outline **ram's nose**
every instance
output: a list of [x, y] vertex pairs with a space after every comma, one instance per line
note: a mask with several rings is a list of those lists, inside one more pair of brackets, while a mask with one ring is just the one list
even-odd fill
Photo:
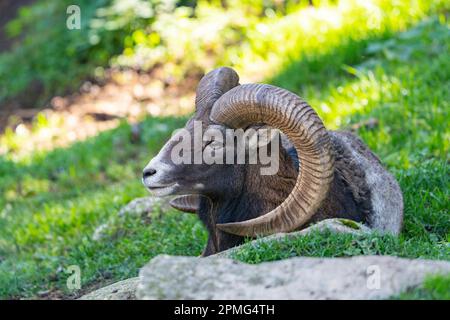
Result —
[[143, 181], [145, 181], [145, 179], [150, 177], [154, 175], [155, 173], [156, 175], [156, 170], [152, 168], [148, 167], [146, 167], [143, 171]]

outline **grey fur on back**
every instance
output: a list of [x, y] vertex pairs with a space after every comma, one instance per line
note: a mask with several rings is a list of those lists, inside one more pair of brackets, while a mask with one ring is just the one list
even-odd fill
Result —
[[[354, 197], [357, 199], [360, 192], [360, 187], [363, 183], [370, 192], [370, 211], [366, 218], [366, 223], [373, 229], [384, 233], [399, 234], [402, 226], [403, 218], [403, 198], [401, 190], [395, 178], [385, 169], [376, 155], [357, 137], [349, 132], [335, 131], [329, 131], [334, 146], [339, 145], [345, 148], [345, 153], [350, 153], [351, 165], [346, 167], [354, 168], [353, 171], [360, 170], [364, 173], [362, 176], [364, 181], [360, 183], [351, 183], [350, 185], [353, 189]], [[351, 180], [355, 179], [354, 171], [348, 174], [352, 175]]]

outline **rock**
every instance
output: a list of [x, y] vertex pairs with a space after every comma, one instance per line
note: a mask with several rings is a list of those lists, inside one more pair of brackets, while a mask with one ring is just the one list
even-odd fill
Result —
[[132, 300], [136, 299], [135, 294], [139, 279], [138, 277], [135, 277], [115, 283], [105, 287], [92, 292], [81, 297], [80, 300]]
[[109, 228], [110, 228], [110, 224], [106, 223], [99, 225], [94, 231], [92, 238], [94, 241], [98, 241], [102, 239], [106, 236], [107, 233]]
[[50, 295], [51, 291], [49, 290], [45, 290], [41, 291], [38, 291], [37, 294], [40, 298], [46, 297]]
[[147, 197], [137, 198], [131, 201], [126, 205], [120, 209], [117, 217], [113, 217], [107, 222], [97, 226], [92, 235], [92, 239], [95, 241], [99, 241], [105, 239], [110, 231], [114, 229], [117, 224], [117, 218], [123, 218], [127, 216], [130, 216], [142, 219], [144, 223], [151, 223], [151, 218], [150, 214], [153, 213], [163, 212], [168, 210], [171, 208], [169, 204], [169, 199], [164, 198], [160, 198], [149, 196]]
[[119, 211], [119, 216], [131, 215], [141, 217], [146, 217], [152, 212], [157, 211], [155, 210], [165, 211], [170, 209], [168, 199], [164, 198], [160, 198], [149, 196], [148, 197], [136, 198], [130, 202]]
[[258, 247], [262, 243], [276, 241], [280, 241], [286, 239], [290, 239], [309, 234], [313, 232], [321, 232], [327, 230], [333, 232], [339, 233], [362, 234], [366, 234], [372, 232], [370, 228], [362, 224], [347, 219], [336, 218], [332, 219], [326, 219], [299, 231], [288, 233], [279, 233], [251, 241], [249, 243], [226, 250], [209, 257], [231, 257], [233, 253], [239, 250], [243, 246]]
[[361, 256], [349, 258], [311, 258], [301, 257], [255, 265], [246, 264], [223, 258], [200, 259], [195, 257], [173, 257], [162, 254], [149, 262], [140, 272], [140, 278], [136, 294], [137, 299], [382, 299], [391, 297], [422, 283], [427, 274], [450, 273], [450, 261], [413, 260], [387, 256]]

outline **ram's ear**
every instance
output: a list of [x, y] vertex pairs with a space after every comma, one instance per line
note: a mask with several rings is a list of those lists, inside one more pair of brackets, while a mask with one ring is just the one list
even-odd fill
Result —
[[197, 212], [199, 208], [200, 200], [200, 196], [198, 195], [183, 195], [185, 196], [180, 196], [173, 199], [168, 203], [174, 208], [181, 211], [189, 213], [197, 213]]

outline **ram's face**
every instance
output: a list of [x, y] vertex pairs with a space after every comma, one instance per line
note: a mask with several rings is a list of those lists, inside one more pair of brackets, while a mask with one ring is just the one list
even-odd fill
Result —
[[[229, 197], [242, 190], [245, 178], [244, 173], [249, 171], [246, 167], [259, 168], [262, 174], [276, 174], [278, 170], [279, 158], [279, 131], [264, 125], [254, 125], [247, 128], [234, 130], [218, 124], [206, 124], [194, 117], [189, 121], [184, 129], [177, 131], [156, 156], [149, 163], [144, 170], [143, 181], [147, 188], [158, 196], [178, 194], [200, 194], [217, 197], [222, 195]], [[258, 176], [253, 175], [252, 179], [258, 179]]]
[[202, 137], [195, 136], [194, 127], [196, 123], [198, 129], [198, 123], [191, 119], [184, 128], [173, 135], [160, 151], [148, 164], [144, 169], [143, 176], [143, 183], [152, 193], [158, 196], [190, 194], [201, 194], [206, 195], [231, 194], [240, 188], [243, 182], [241, 165], [226, 164], [227, 147], [220, 135], [225, 134], [225, 127], [217, 125], [212, 126], [201, 124]]
[[[254, 236], [269, 234], [275, 232], [287, 232], [297, 228], [310, 219], [327, 195], [334, 174], [334, 158], [331, 150], [329, 136], [321, 120], [312, 108], [298, 96], [286, 90], [269, 85], [259, 84], [239, 84], [239, 78], [236, 72], [229, 68], [219, 68], [210, 72], [200, 80], [196, 93], [196, 108], [195, 119], [205, 121], [207, 127], [213, 125], [207, 121], [222, 124], [230, 128], [246, 130], [251, 126], [259, 124], [266, 124], [283, 131], [291, 142], [301, 163], [301, 171], [294, 187], [288, 197], [276, 208], [270, 212], [250, 220], [216, 225], [223, 231], [242, 236]], [[155, 158], [150, 161], [143, 173], [144, 184], [157, 195], [184, 194], [225, 194], [229, 197], [233, 197], [234, 191], [242, 189], [247, 165], [208, 163], [204, 158], [197, 164], [194, 156], [200, 152], [225, 149], [224, 158], [228, 150], [228, 146], [212, 138], [202, 139], [201, 143], [195, 143], [194, 120], [190, 119], [185, 129], [191, 136], [188, 140], [192, 145], [178, 148], [182, 133], [178, 134], [169, 141]], [[182, 148], [190, 161], [183, 160], [184, 155], [176, 156]], [[226, 128], [218, 126], [220, 132]], [[272, 159], [278, 158], [271, 153]]]

